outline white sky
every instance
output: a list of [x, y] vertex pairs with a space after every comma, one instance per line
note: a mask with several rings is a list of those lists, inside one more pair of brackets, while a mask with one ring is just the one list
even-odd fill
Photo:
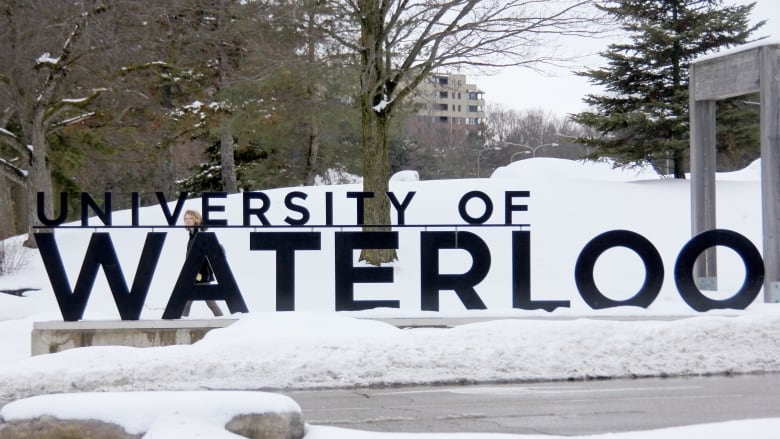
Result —
[[[451, 292], [442, 292], [440, 313], [419, 311], [419, 239], [416, 231], [403, 232], [392, 285], [356, 285], [358, 299], [400, 299], [402, 309], [380, 309], [351, 313], [334, 313], [332, 238], [323, 231], [323, 251], [296, 254], [296, 313], [274, 313], [274, 254], [247, 251], [247, 229], [215, 229], [251, 313], [225, 329], [216, 329], [195, 345], [142, 349], [114, 346], [73, 349], [61, 353], [30, 357], [30, 333], [34, 321], [61, 320], [47, 276], [36, 253], [28, 251], [29, 265], [22, 273], [0, 277], [0, 289], [39, 287], [22, 298], [0, 293], [0, 400], [66, 392], [114, 392], [116, 411], [106, 410], [105, 399], [36, 401], [7, 405], [0, 414], [7, 419], [22, 419], [48, 413], [74, 418], [100, 417], [147, 433], [147, 438], [234, 438], [218, 424], [229, 413], [220, 413], [216, 420], [202, 414], [198, 391], [205, 389], [250, 390], [272, 388], [354, 387], [385, 384], [417, 384], [470, 381], [564, 380], [570, 378], [735, 373], [780, 372], [780, 307], [757, 300], [744, 311], [724, 310], [697, 314], [682, 302], [668, 273], [659, 296], [648, 309], [626, 307], [595, 311], [583, 304], [573, 282], [573, 268], [580, 249], [600, 232], [622, 228], [639, 232], [657, 247], [670, 274], [679, 248], [689, 239], [689, 181], [660, 179], [650, 171], [613, 171], [609, 165], [540, 158], [519, 161], [497, 171], [492, 178], [443, 181], [393, 182], [391, 189], [399, 194], [418, 191], [407, 211], [407, 223], [463, 223], [457, 213], [458, 198], [470, 190], [481, 190], [500, 201], [505, 190], [530, 190], [529, 212], [515, 212], [514, 222], [532, 224], [532, 298], [571, 301], [571, 307], [552, 312], [512, 310], [505, 229], [476, 231], [490, 245], [493, 263], [489, 275], [475, 288], [488, 307], [486, 311], [467, 311]], [[718, 176], [718, 226], [739, 232], [761, 248], [758, 162], [742, 171]], [[639, 439], [652, 437], [729, 439], [738, 436], [769, 439], [780, 430], [780, 419], [733, 422], [652, 432], [594, 436], [588, 438]], [[613, 300], [631, 297], [643, 280], [644, 270], [635, 253], [613, 249], [605, 252], [594, 270], [598, 287]], [[170, 229], [141, 319], [159, 320], [182, 265], [186, 233], [181, 229]], [[384, 323], [354, 317], [489, 317], [494, 320], [446, 329], [401, 330]], [[126, 391], [178, 391], [177, 413], [150, 418], [141, 410], [129, 409]], [[277, 209], [291, 189], [308, 192], [315, 224], [320, 221], [315, 210], [324, 190], [333, 191], [336, 202], [358, 187], [348, 185], [268, 190], [272, 205], [267, 216], [275, 224], [289, 212]], [[75, 282], [90, 233], [59, 229], [56, 237], [71, 284]], [[145, 230], [113, 229], [111, 233], [127, 278], [133, 277]], [[707, 294], [714, 299], [730, 297], [744, 280], [744, 267], [727, 252], [718, 254], [720, 291]], [[310, 425], [306, 439], [337, 439], [422, 438], [431, 434], [380, 434]], [[102, 273], [97, 280], [85, 316], [87, 320], [119, 319]], [[470, 267], [470, 258], [457, 251], [441, 251], [442, 272], [461, 273]], [[162, 224], [159, 205], [141, 209], [141, 224]], [[241, 198], [231, 197], [226, 206], [230, 224], [240, 223]], [[352, 223], [354, 208], [337, 207], [335, 223]], [[210, 317], [208, 309], [201, 303], [193, 305], [193, 318]], [[636, 315], [636, 321], [599, 320], [594, 316]], [[270, 397], [265, 402], [282, 410], [291, 406]], [[127, 212], [115, 215], [114, 224], [129, 224]], [[524, 435], [484, 436], [490, 438], [539, 439]], [[678, 316], [673, 322], [642, 317]], [[228, 411], [247, 410], [240, 402]], [[503, 219], [503, 208], [497, 207], [496, 217]], [[546, 319], [552, 317], [578, 317], [572, 320]], [[186, 208], [198, 208], [193, 199]]]
[[[548, 110], [558, 116], [583, 111], [587, 109], [582, 99], [587, 93], [599, 93], [600, 89], [588, 82], [587, 78], [579, 77], [567, 70], [560, 69], [544, 74], [521, 68], [508, 68], [493, 76], [469, 76], [469, 82], [475, 83], [486, 93], [485, 98], [488, 104], [495, 103], [517, 110], [536, 109]], [[754, 35], [767, 36], [773, 40], [780, 39], [780, 0], [757, 0], [753, 13], [753, 22], [767, 20], [767, 24]], [[578, 53], [595, 53], [588, 64], [589, 68], [598, 67], [603, 60], [596, 54], [606, 49], [610, 40], [591, 40], [580, 39], [574, 43], [583, 46], [578, 49]], [[750, 0], [725, 0], [731, 4], [749, 4]]]

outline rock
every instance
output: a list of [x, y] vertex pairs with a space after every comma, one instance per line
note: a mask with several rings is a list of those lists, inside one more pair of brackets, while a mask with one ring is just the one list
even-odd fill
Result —
[[0, 413], [0, 439], [140, 439], [160, 419], [173, 416], [186, 420], [190, 419], [197, 423], [206, 423], [244, 437], [255, 439], [301, 439], [304, 435], [304, 422], [300, 407], [290, 398], [282, 395], [259, 392], [210, 391], [164, 392], [110, 392], [61, 394], [37, 396], [12, 402], [3, 407]]
[[128, 433], [120, 426], [115, 424], [92, 420], [64, 420], [49, 416], [45, 416], [26, 420], [0, 424], [0, 439], [28, 439], [32, 438], [39, 439], [137, 439], [143, 436]]
[[244, 414], [236, 416], [226, 424], [225, 429], [229, 431], [248, 438], [259, 439], [299, 439], [304, 437], [304, 424], [302, 414], [289, 412], [288, 413]]

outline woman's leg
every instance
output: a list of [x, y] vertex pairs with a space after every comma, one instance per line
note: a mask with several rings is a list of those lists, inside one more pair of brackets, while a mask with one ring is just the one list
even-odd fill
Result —
[[215, 316], [223, 316], [223, 314], [219, 306], [216, 301], [211, 300], [207, 300], [206, 303], [209, 308]]
[[186, 317], [189, 316], [190, 311], [192, 303], [192, 301], [187, 301], [182, 312], [182, 317]]

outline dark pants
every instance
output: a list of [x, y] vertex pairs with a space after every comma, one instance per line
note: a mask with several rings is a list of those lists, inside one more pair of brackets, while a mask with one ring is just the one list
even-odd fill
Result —
[[[212, 312], [214, 316], [223, 316], [222, 312], [216, 301], [212, 300], [205, 300], [206, 304]], [[185, 305], [184, 309], [182, 313], [182, 317], [190, 316], [189, 315], [191, 309], [192, 301], [187, 301]]]

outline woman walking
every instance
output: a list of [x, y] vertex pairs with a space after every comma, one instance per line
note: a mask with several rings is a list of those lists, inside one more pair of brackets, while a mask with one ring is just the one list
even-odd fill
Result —
[[[199, 232], [207, 230], [202, 225], [202, 217], [199, 211], [193, 210], [187, 210], [184, 214], [184, 224], [189, 232], [189, 236], [187, 244], [187, 255], [189, 254], [195, 237]], [[209, 260], [205, 258], [196, 276], [195, 284], [208, 284], [214, 281], [214, 276]], [[215, 317], [224, 315], [215, 300], [206, 300], [206, 304], [212, 312]], [[187, 301], [182, 314], [183, 317], [189, 316], [192, 301]]]

